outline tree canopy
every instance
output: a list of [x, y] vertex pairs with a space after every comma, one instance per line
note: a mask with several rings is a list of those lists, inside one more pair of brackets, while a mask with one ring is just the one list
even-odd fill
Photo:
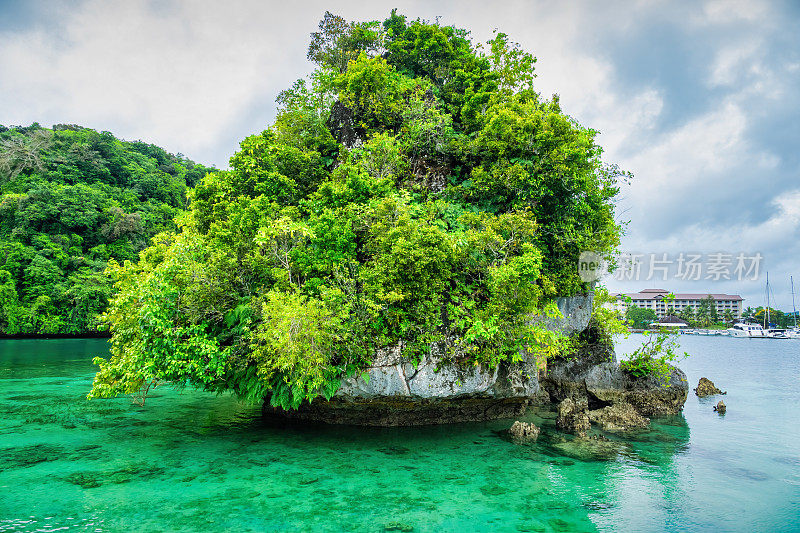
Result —
[[657, 321], [657, 316], [654, 310], [646, 308], [641, 308], [631, 304], [626, 310], [625, 318], [633, 329], [647, 329], [651, 323]]
[[343, 378], [365, 369], [380, 348], [398, 346], [413, 361], [432, 351], [459, 364], [492, 366], [521, 359], [524, 348], [545, 355], [558, 351], [562, 336], [547, 330], [537, 318], [554, 312], [553, 297], [588, 290], [577, 275], [577, 258], [582, 249], [610, 253], [620, 242], [612, 201], [627, 174], [603, 162], [594, 130], [583, 127], [562, 111], [557, 96], [546, 100], [534, 88], [535, 58], [499, 32], [487, 45], [472, 42], [467, 31], [421, 20], [411, 21], [393, 11], [384, 22], [349, 23], [328, 12], [313, 35], [307, 56], [319, 67], [279, 95], [277, 120], [263, 132], [243, 140], [228, 169], [206, 175], [189, 194], [189, 213], [177, 219], [178, 230], [159, 233], [137, 261], [109, 262], [116, 290], [106, 317], [113, 334], [110, 359], [102, 361], [90, 397], [145, 393], [154, 385], [169, 382], [215, 391], [231, 390], [245, 399], [270, 398], [273, 405], [289, 408], [335, 392]]
[[109, 261], [135, 260], [156, 233], [175, 229], [173, 218], [186, 207], [186, 191], [211, 169], [196, 164], [182, 156], [174, 156], [151, 144], [120, 141], [109, 133], [71, 125], [56, 125], [51, 130], [35, 124], [28, 127], [0, 127], [0, 301], [0, 334], [86, 334], [98, 331], [100, 314], [106, 309], [112, 290], [110, 281], [103, 273]]

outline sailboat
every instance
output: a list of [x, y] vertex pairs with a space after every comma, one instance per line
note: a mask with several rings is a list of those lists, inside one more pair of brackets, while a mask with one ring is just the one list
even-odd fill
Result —
[[793, 328], [789, 329], [786, 334], [789, 338], [800, 339], [800, 329], [798, 329], [797, 320], [797, 310], [795, 305], [795, 301], [793, 283], [793, 278], [794, 277], [790, 276], [791, 291], [792, 297], [792, 308], [793, 314], [794, 324]]
[[[743, 338], [766, 338], [779, 339], [800, 338], [800, 332], [796, 323], [797, 317], [795, 312], [795, 324], [794, 328], [788, 330], [775, 328], [771, 328], [770, 319], [770, 293], [769, 276], [767, 272], [766, 287], [765, 286], [766, 297], [766, 304], [764, 321], [763, 326], [761, 324], [743, 323], [739, 323], [735, 324], [726, 330], [729, 336]], [[793, 310], [794, 308], [794, 300], [793, 279], [792, 286]]]
[[786, 330], [774, 328], [771, 328], [770, 319], [770, 295], [769, 276], [767, 271], [766, 282], [766, 298], [765, 321], [763, 328], [767, 338], [780, 339], [788, 339], [789, 337], [786, 332]]

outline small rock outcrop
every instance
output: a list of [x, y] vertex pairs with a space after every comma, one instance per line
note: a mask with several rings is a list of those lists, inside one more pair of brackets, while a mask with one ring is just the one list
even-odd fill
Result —
[[607, 406], [622, 403], [629, 404], [641, 415], [646, 417], [672, 415], [679, 413], [683, 409], [688, 393], [688, 383], [684, 373], [676, 367], [672, 367], [670, 375], [666, 379], [653, 376], [643, 377], [636, 377], [624, 371], [613, 359], [611, 348], [604, 355], [601, 347], [582, 349], [591, 357], [559, 358], [548, 363], [548, 374], [540, 384], [549, 394], [552, 402], [558, 402], [567, 397], [584, 397], [588, 400], [591, 411]]
[[556, 426], [563, 431], [572, 433], [579, 437], [586, 437], [587, 432], [591, 427], [588, 412], [588, 402], [584, 399], [573, 400], [572, 398], [565, 398], [558, 406]]
[[634, 407], [629, 404], [623, 403], [618, 403], [613, 405], [590, 411], [588, 413], [590, 421], [596, 424], [606, 431], [629, 431], [637, 429], [644, 429], [649, 427], [650, 423], [649, 419], [639, 414]]
[[722, 394], [726, 394], [726, 393], [717, 388], [713, 382], [705, 377], [701, 377], [698, 384], [697, 388], [694, 389], [695, 394], [699, 397], [704, 397], [712, 395]]
[[571, 356], [559, 357], [549, 361], [547, 374], [540, 380], [541, 387], [549, 396], [551, 402], [559, 404], [557, 426], [565, 431], [584, 436], [593, 423], [605, 431], [626, 431], [649, 428], [650, 422], [649, 417], [675, 415], [682, 410], [688, 395], [689, 386], [685, 374], [679, 369], [673, 366], [668, 377], [636, 377], [623, 370], [615, 359], [613, 348], [603, 337], [593, 333], [591, 326], [580, 336], [585, 343]]
[[723, 401], [720, 400], [714, 407], [714, 411], [718, 412], [720, 414], [725, 414], [726, 410], [726, 406]]
[[519, 421], [515, 421], [509, 430], [509, 433], [514, 441], [519, 443], [526, 442], [533, 442], [537, 440], [540, 433], [540, 428], [532, 423], [528, 423]]

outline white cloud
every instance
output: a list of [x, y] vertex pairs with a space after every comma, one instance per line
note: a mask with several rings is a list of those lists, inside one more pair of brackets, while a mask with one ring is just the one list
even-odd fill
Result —
[[684, 188], [694, 186], [706, 176], [717, 174], [740, 165], [746, 157], [746, 142], [743, 137], [747, 123], [746, 115], [737, 105], [728, 102], [709, 112], [674, 129], [653, 140], [654, 144], [644, 149], [628, 160], [628, 164], [639, 178], [632, 189], [635, 200], [644, 203], [650, 198], [656, 197], [663, 198], [663, 193], [670, 191], [680, 194]]
[[757, 73], [760, 69], [757, 60], [762, 44], [754, 40], [735, 43], [719, 50], [711, 70], [709, 83], [710, 87], [723, 86], [731, 86], [742, 81], [742, 77], [749, 73]]
[[[767, 178], [784, 171], [786, 152], [755, 147], [750, 138], [757, 119], [797, 100], [792, 81], [800, 70], [797, 53], [776, 56], [775, 37], [785, 35], [787, 24], [768, 0], [718, 1], [677, 4], [648, 0], [630, 2], [508, 2], [501, 5], [476, 1], [364, 3], [351, 0], [332, 6], [319, 0], [301, 4], [252, 1], [226, 2], [178, 0], [166, 3], [91, 0], [82, 4], [62, 3], [55, 28], [0, 33], [0, 124], [71, 122], [108, 130], [123, 138], [145, 140], [224, 167], [242, 137], [266, 127], [274, 115], [274, 96], [311, 68], [304, 58], [309, 34], [327, 8], [355, 20], [383, 19], [394, 5], [411, 18], [441, 18], [443, 23], [473, 29], [473, 39], [486, 41], [496, 27], [537, 55], [537, 88], [546, 96], [558, 92], [565, 111], [587, 126], [598, 129], [607, 159], [636, 174], [633, 184], [624, 190], [620, 208], [632, 221], [625, 245], [629, 249], [715, 249], [740, 243], [769, 245], [776, 257], [785, 257], [779, 246], [761, 235], [796, 233], [796, 193], [782, 195]], [[621, 71], [635, 77], [636, 65], [622, 65], [618, 50], [643, 45], [652, 48], [653, 61], [669, 60], [669, 49], [660, 54], [642, 27], [672, 29], [713, 59], [698, 79], [708, 92], [695, 95], [701, 105], [682, 115], [670, 78], [621, 79]], [[701, 210], [745, 209], [751, 202], [761, 215], [734, 223], [722, 215], [698, 225]]]
[[677, 231], [667, 232], [661, 237], [635, 238], [628, 243], [627, 251], [648, 254], [654, 253], [658, 258], [665, 252], [672, 261], [681, 253], [701, 252], [705, 254], [719, 252], [730, 254], [734, 257], [743, 251], [749, 258], [760, 253], [763, 259], [759, 269], [759, 278], [754, 281], [738, 281], [731, 267], [732, 281], [712, 281], [705, 279], [705, 273], [699, 281], [681, 281], [671, 277], [667, 281], [645, 280], [644, 276], [635, 282], [622, 282], [609, 277], [605, 281], [612, 290], [623, 292], [633, 292], [656, 285], [668, 285], [671, 290], [686, 292], [701, 292], [705, 291], [739, 293], [747, 299], [746, 305], [754, 306], [763, 305], [764, 278], [768, 270], [777, 296], [775, 305], [786, 310], [789, 303], [787, 298], [790, 273], [797, 273], [796, 257], [800, 256], [800, 189], [783, 192], [771, 200], [771, 216], [759, 224], [738, 223], [726, 226], [697, 224], [692, 224]]
[[4, 52], [0, 58], [0, 90], [4, 96], [0, 105], [0, 115], [5, 123], [25, 123], [35, 120], [45, 123], [73, 122], [110, 130], [126, 138], [140, 138], [186, 152], [199, 160], [219, 142], [219, 135], [248, 112], [256, 100], [274, 98], [274, 76], [296, 75], [304, 70], [304, 45], [291, 39], [298, 28], [276, 18], [269, 3], [252, 4], [245, 13], [221, 4], [180, 3], [158, 13], [151, 11], [148, 3], [91, 1], [65, 14], [58, 33], [46, 33], [40, 29], [30, 33], [4, 35]]
[[704, 2], [703, 7], [704, 23], [715, 25], [741, 21], [754, 22], [767, 20], [771, 11], [769, 3], [765, 0], [711, 0]]

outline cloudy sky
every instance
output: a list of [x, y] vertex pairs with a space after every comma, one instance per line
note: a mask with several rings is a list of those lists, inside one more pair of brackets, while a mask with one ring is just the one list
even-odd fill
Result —
[[[471, 30], [475, 40], [486, 41], [496, 27], [537, 55], [538, 88], [545, 97], [558, 92], [565, 110], [583, 124], [598, 130], [606, 159], [634, 173], [635, 179], [624, 188], [618, 203], [620, 221], [628, 221], [623, 250], [643, 255], [639, 281], [606, 280], [611, 289], [630, 291], [655, 287], [678, 291], [740, 293], [750, 306], [764, 305], [764, 274], [768, 269], [778, 308], [790, 309], [789, 275], [796, 275], [800, 294], [800, 31], [800, 4], [794, 1], [491, 2], [329, 2], [92, 1], [46, 2], [0, 0], [0, 125], [74, 123], [110, 132], [129, 140], [141, 139], [223, 169], [242, 138], [263, 129], [274, 119], [276, 93], [312, 69], [304, 58], [309, 36], [326, 9], [356, 20], [383, 19], [394, 6], [411, 18], [435, 19]], [[676, 271], [680, 253], [700, 255], [703, 269], [699, 280], [681, 279]], [[761, 254], [757, 281], [737, 281], [736, 256], [743, 253], [746, 260]], [[660, 270], [648, 281], [651, 254], [672, 264], [665, 281]], [[721, 271], [720, 280], [706, 279], [712, 262]]]

